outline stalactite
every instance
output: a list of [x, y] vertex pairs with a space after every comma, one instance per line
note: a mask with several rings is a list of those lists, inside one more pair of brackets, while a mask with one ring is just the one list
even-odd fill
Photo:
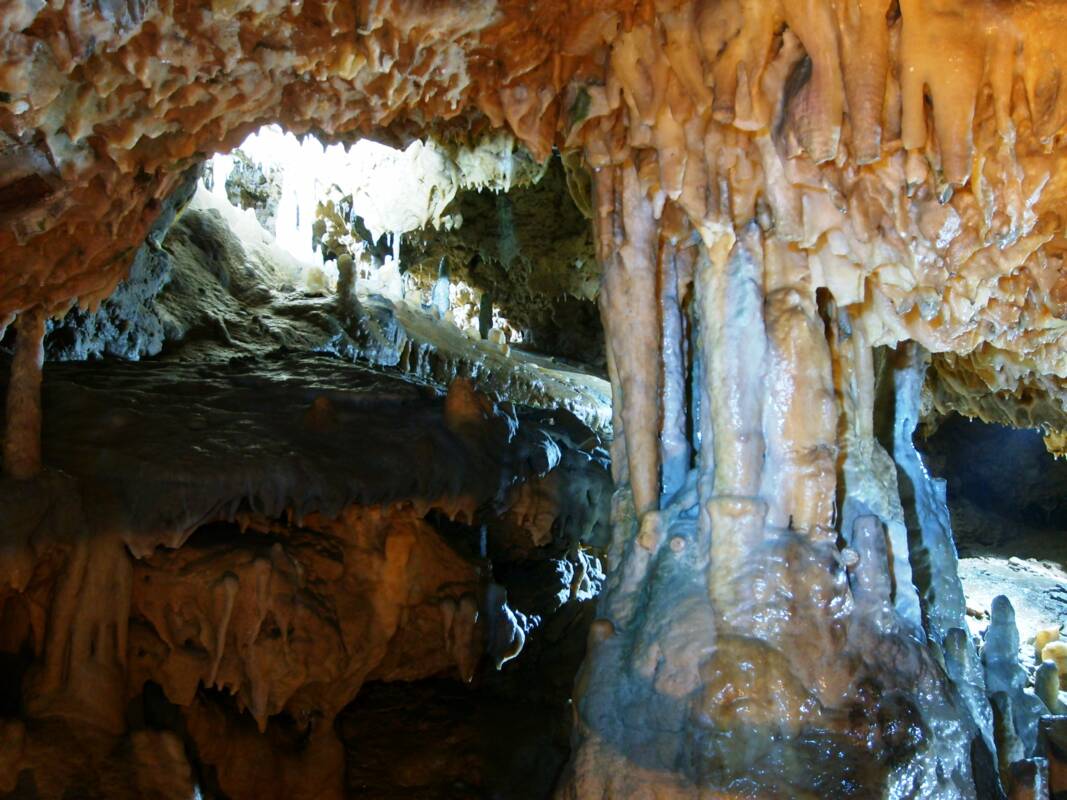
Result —
[[6, 412], [6, 428], [4, 442], [4, 474], [18, 480], [29, 480], [41, 471], [41, 379], [44, 356], [44, 340], [46, 317], [43, 309], [36, 308], [25, 312], [20, 316], [17, 325], [18, 333], [8, 389]]
[[683, 279], [684, 265], [678, 262], [692, 255], [668, 240], [661, 239], [659, 251], [659, 301], [662, 332], [663, 373], [661, 377], [662, 395], [662, 428], [660, 434], [660, 460], [662, 467], [661, 494], [668, 499], [682, 488], [689, 470], [690, 450], [687, 434], [685, 339], [680, 295], [684, 288]]
[[885, 20], [892, 0], [848, 0], [835, 4], [839, 20], [843, 78], [851, 130], [850, 146], [857, 163], [863, 164], [875, 162], [881, 157], [883, 121], [887, 79], [890, 66], [889, 49], [889, 30]]
[[702, 524], [711, 540], [708, 585], [713, 605], [730, 627], [747, 630], [757, 609], [753, 607], [751, 561], [746, 555], [760, 550], [767, 507], [759, 495], [765, 452], [762, 421], [764, 359], [767, 347], [763, 316], [762, 264], [763, 256], [758, 230], [750, 225], [728, 255], [714, 253], [696, 279], [702, 331], [700, 336], [704, 369], [702, 423], [704, 427], [701, 472]]
[[841, 131], [844, 109], [844, 91], [838, 45], [838, 26], [834, 14], [833, 4], [824, 0], [783, 0], [782, 5], [786, 22], [802, 43], [809, 59], [811, 72], [810, 78], [791, 101], [790, 121], [801, 145], [814, 162], [819, 163], [835, 159]]
[[617, 379], [613, 391], [619, 392], [630, 484], [633, 490], [634, 503], [639, 515], [658, 506], [659, 488], [659, 399], [660, 353], [658, 304], [647, 302], [656, 296], [656, 265], [657, 230], [652, 207], [642, 190], [635, 166], [630, 164], [618, 167], [611, 187], [614, 201], [602, 196], [607, 192], [606, 181], [598, 177], [596, 184], [598, 215], [618, 204], [621, 212], [600, 222], [601, 232], [606, 227], [618, 237], [609, 247], [616, 253], [613, 268], [607, 271], [601, 291], [602, 314], [607, 321], [605, 334]]

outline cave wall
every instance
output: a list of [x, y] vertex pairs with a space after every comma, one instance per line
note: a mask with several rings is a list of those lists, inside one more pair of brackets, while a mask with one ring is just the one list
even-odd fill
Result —
[[601, 276], [593, 247], [592, 226], [572, 200], [562, 162], [557, 158], [552, 158], [538, 183], [516, 187], [507, 192], [469, 191], [460, 193], [446, 212], [460, 217], [462, 225], [446, 231], [425, 230], [405, 238], [401, 247], [401, 261], [428, 286], [437, 279], [443, 258], [449, 280], [461, 281], [485, 294], [500, 310], [500, 315], [524, 334], [523, 347], [538, 352], [560, 356], [603, 371], [605, 365], [602, 333], [596, 301]]
[[[287, 359], [179, 363], [52, 365], [45, 387], [47, 473], [37, 482], [0, 481], [4, 581], [0, 596], [0, 665], [15, 697], [4, 716], [0, 792], [60, 798], [75, 790], [88, 797], [192, 796], [194, 784], [213, 797], [340, 797], [345, 787], [345, 750], [334, 723], [366, 683], [448, 680], [473, 686], [470, 702], [540, 703], [549, 730], [570, 719], [569, 692], [603, 576], [597, 554], [608, 533], [610, 478], [596, 435], [564, 413], [498, 406], [460, 378], [445, 396], [392, 375], [298, 353]], [[557, 744], [539, 781], [551, 783], [567, 753]], [[525, 653], [528, 660], [497, 675], [496, 670]], [[515, 742], [540, 753], [536, 737]]]

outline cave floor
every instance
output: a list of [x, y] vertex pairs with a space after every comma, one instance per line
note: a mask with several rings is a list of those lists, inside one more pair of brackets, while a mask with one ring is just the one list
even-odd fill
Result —
[[953, 519], [960, 559], [959, 571], [968, 605], [968, 622], [973, 634], [979, 634], [986, 628], [993, 598], [1002, 594], [1012, 601], [1020, 634], [1022, 661], [1029, 669], [1035, 666], [1032, 643], [1037, 629], [1067, 622], [1067, 532], [1058, 529], [1027, 526], [1015, 520], [1002, 519], [986, 510], [979, 510], [965, 500], [953, 503]]
[[569, 754], [569, 715], [555, 703], [515, 701], [485, 689], [472, 689], [454, 680], [432, 679], [409, 683], [369, 683], [339, 717], [336, 724], [346, 752], [346, 796], [379, 800], [479, 800], [486, 797], [513, 800], [539, 800], [551, 796], [553, 785]]

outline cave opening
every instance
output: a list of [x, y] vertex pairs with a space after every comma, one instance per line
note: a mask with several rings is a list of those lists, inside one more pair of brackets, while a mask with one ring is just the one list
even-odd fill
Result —
[[514, 347], [602, 376], [605, 369], [602, 328], [596, 302], [600, 274], [593, 247], [591, 222], [570, 193], [576, 164], [568, 167], [557, 152], [541, 163], [506, 138], [491, 139], [473, 147], [416, 139], [400, 150], [364, 138], [349, 144], [323, 144], [311, 133], [298, 138], [273, 124], [252, 133], [231, 153], [213, 156], [204, 167], [203, 187], [215, 197], [250, 213], [294, 262], [291, 280], [311, 291], [348, 291], [343, 282], [352, 281], [351, 291], [407, 303], [445, 321], [467, 336], [490, 341], [506, 352]]
[[931, 472], [946, 482], [946, 493], [959, 560], [959, 569], [968, 606], [968, 620], [975, 634], [985, 630], [995, 596], [1006, 595], [1013, 605], [1028, 668], [1035, 669], [1034, 642], [1039, 631], [1058, 628], [1067, 611], [1067, 550], [1062, 533], [1067, 525], [1067, 462], [1049, 452], [1041, 431], [1013, 428], [951, 413], [918, 442]]

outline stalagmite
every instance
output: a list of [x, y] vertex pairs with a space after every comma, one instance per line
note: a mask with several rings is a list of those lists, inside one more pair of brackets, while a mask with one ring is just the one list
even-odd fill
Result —
[[1040, 662], [1043, 658], [1043, 649], [1048, 643], [1060, 640], [1060, 627], [1059, 625], [1039, 629], [1035, 634], [1034, 645], [1035, 659]]
[[1011, 765], [1009, 781], [1010, 789], [1009, 800], [1041, 800], [1051, 797], [1048, 776], [1048, 765], [1046, 759], [1024, 759]]
[[994, 736], [997, 746], [997, 752], [1002, 783], [1007, 786], [1011, 784], [1010, 775], [1011, 765], [1024, 759], [1026, 755], [1026, 747], [1019, 738], [1013, 721], [1014, 713], [1013, 706], [1010, 696], [1005, 692], [999, 691], [992, 694], [990, 698], [994, 720]]
[[1067, 706], [1059, 700], [1060, 682], [1060, 674], [1055, 662], [1045, 661], [1038, 668], [1034, 677], [1034, 689], [1036, 694], [1044, 703], [1050, 714], [1062, 715], [1067, 713]]
[[18, 335], [8, 388], [3, 456], [5, 475], [16, 480], [29, 480], [41, 471], [41, 375], [44, 358], [44, 340], [46, 317], [43, 309], [35, 308], [21, 314], [17, 324]]
[[1041, 655], [1041, 661], [1050, 661], [1054, 663], [1059, 671], [1061, 684], [1067, 688], [1067, 642], [1054, 641], [1048, 643], [1042, 648]]
[[1036, 749], [1038, 719], [1045, 711], [1044, 703], [1027, 688], [1027, 676], [1018, 659], [1020, 640], [1013, 606], [1007, 597], [1000, 595], [993, 600], [989, 627], [986, 631], [982, 654], [987, 690], [996, 710], [1010, 715], [998, 723], [998, 735], [1013, 743], [1018, 740], [1021, 754], [1016, 754], [1012, 743], [1012, 758], [1007, 761], [1004, 749], [998, 739], [998, 752], [1004, 772], [1012, 761], [1033, 755]]
[[357, 319], [360, 315], [360, 308], [356, 290], [356, 281], [355, 264], [351, 255], [346, 253], [339, 256], [337, 261], [338, 275], [337, 292], [339, 308], [342, 319]]

